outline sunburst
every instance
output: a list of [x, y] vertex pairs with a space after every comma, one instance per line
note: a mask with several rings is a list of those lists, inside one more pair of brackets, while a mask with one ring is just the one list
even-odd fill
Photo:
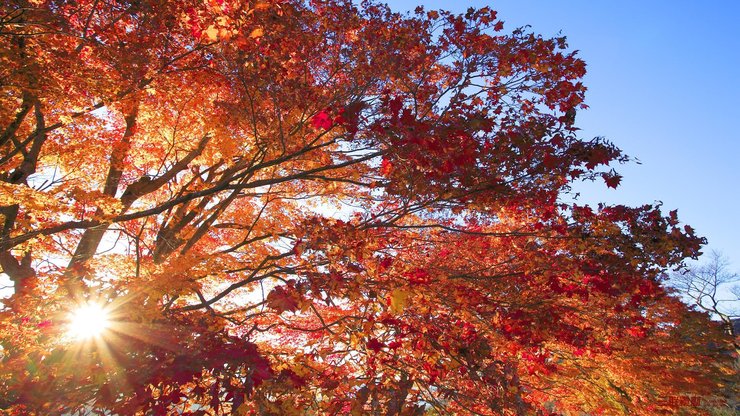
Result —
[[70, 337], [75, 340], [87, 340], [101, 337], [110, 327], [111, 323], [109, 313], [105, 306], [91, 302], [79, 306], [70, 313], [67, 332]]

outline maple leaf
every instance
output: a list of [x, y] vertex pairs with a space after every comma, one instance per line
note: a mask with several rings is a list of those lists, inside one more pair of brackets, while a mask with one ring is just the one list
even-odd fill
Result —
[[327, 110], [323, 110], [318, 113], [312, 117], [311, 122], [312, 126], [317, 129], [326, 130], [330, 129], [332, 127], [333, 123], [332, 119]]
[[641, 327], [637, 326], [632, 326], [634, 327], [627, 328], [627, 333], [633, 337], [637, 338], [641, 338], [645, 337], [646, 333], [645, 329]]
[[388, 303], [392, 311], [397, 314], [402, 312], [407, 304], [411, 294], [409, 291], [402, 289], [397, 288], [392, 291], [389, 297]]
[[294, 312], [299, 309], [299, 303], [300, 299], [294, 289], [283, 286], [278, 286], [269, 293], [266, 300], [268, 305], [279, 313], [286, 312], [284, 311]]
[[604, 181], [608, 187], [616, 189], [619, 185], [621, 183], [622, 177], [622, 176], [613, 171], [611, 172], [602, 174], [602, 177]]
[[383, 175], [386, 176], [390, 175], [393, 166], [391, 162], [388, 160], [384, 158], [381, 162], [380, 170]]
[[376, 339], [372, 338], [368, 340], [366, 344], [366, 348], [377, 353], [378, 352], [383, 348], [385, 347], [385, 344], [384, 344]]
[[608, 146], [600, 143], [596, 143], [589, 151], [585, 165], [587, 169], [592, 170], [597, 166], [603, 164], [607, 164], [615, 157], [617, 153], [616, 149], [611, 148]]
[[428, 271], [422, 268], [416, 268], [404, 274], [404, 276], [408, 278], [409, 283], [416, 285], [423, 284], [429, 284], [431, 277]]
[[264, 34], [264, 30], [261, 28], [256, 28], [252, 30], [249, 35], [249, 38], [258, 38], [263, 36]]
[[403, 101], [401, 97], [395, 97], [388, 102], [388, 107], [390, 111], [394, 116], [398, 116], [398, 114], [402, 108], [403, 106]]
[[212, 25], [211, 24], [203, 33], [208, 41], [214, 41], [218, 40], [219, 29]]
[[307, 384], [307, 380], [303, 377], [299, 376], [297, 373], [290, 369], [283, 369], [277, 377], [279, 379], [286, 380], [290, 382], [295, 388], [299, 388]]

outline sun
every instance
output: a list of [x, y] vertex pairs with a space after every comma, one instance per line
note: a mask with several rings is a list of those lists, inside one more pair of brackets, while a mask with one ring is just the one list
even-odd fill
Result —
[[88, 303], [79, 307], [70, 314], [68, 333], [73, 339], [82, 340], [100, 337], [110, 325], [109, 315], [106, 309], [101, 305], [93, 303]]

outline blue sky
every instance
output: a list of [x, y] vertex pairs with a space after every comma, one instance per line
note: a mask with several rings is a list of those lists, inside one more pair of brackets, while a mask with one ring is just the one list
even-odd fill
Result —
[[733, 269], [740, 270], [740, 106], [740, 1], [594, 1], [510, 0], [494, 2], [476, 1], [455, 2], [402, 0], [388, 2], [394, 10], [412, 10], [421, 3], [426, 9], [442, 8], [458, 11], [487, 5], [498, 11], [506, 30], [531, 24], [531, 30], [545, 36], [566, 35], [571, 49], [577, 49], [587, 64], [588, 73], [586, 77], [588, 110], [580, 112], [577, 119], [584, 138], [604, 135], [629, 155], [639, 159], [643, 163], [616, 167], [625, 176], [618, 190], [606, 189], [602, 184], [582, 187], [585, 200], [634, 205], [662, 201], [665, 210], [678, 209], [679, 218], [709, 239], [709, 248], [720, 250], [730, 259]]

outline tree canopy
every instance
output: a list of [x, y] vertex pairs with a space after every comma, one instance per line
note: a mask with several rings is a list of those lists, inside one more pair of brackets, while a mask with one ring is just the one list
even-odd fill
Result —
[[[663, 273], [698, 255], [703, 239], [655, 204], [637, 207], [577, 204], [570, 193], [573, 183], [594, 179], [616, 188], [621, 179], [610, 164], [629, 160], [607, 140], [579, 138], [574, 117], [584, 105], [584, 64], [561, 38], [548, 39], [520, 28], [509, 32], [490, 8], [472, 9], [462, 15], [420, 9], [403, 16], [378, 3], [334, 0], [299, 1], [7, 0], [0, 13], [0, 266], [12, 283], [0, 311], [0, 406], [13, 414], [318, 414], [676, 414], [669, 396], [710, 397], [726, 383], [726, 337], [704, 316], [687, 308], [661, 286]], [[70, 317], [87, 304], [89, 314], [108, 313], [108, 328], [96, 336], [82, 339], [69, 336]]]

